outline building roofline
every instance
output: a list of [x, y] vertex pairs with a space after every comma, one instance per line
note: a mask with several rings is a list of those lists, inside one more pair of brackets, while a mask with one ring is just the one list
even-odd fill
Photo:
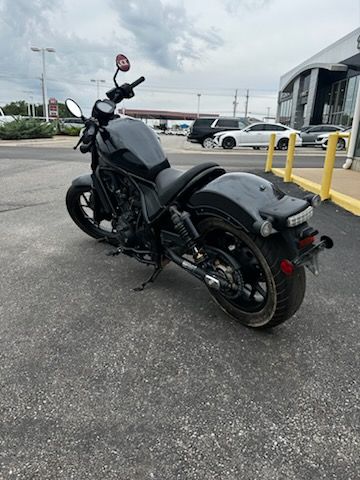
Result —
[[[342, 37], [330, 45], [329, 45], [310, 57], [291, 69], [280, 77], [280, 86], [282, 90], [284, 81], [287, 77], [291, 77], [296, 76], [295, 74], [299, 71], [305, 69], [301, 68], [314, 63], [319, 63], [318, 58], [322, 55], [335, 48], [345, 42], [349, 39], [357, 36], [355, 35], [360, 35], [360, 26], [346, 35]], [[338, 60], [346, 60], [345, 58]], [[290, 82], [286, 81], [286, 85]]]

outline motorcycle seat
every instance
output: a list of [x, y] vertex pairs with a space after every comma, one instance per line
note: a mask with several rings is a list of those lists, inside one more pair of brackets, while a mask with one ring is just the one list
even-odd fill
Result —
[[195, 166], [185, 172], [170, 167], [160, 171], [155, 180], [158, 192], [159, 199], [163, 205], [167, 205], [176, 197], [184, 193], [193, 186], [207, 182], [225, 173], [225, 170], [217, 164], [213, 162], [207, 162]]

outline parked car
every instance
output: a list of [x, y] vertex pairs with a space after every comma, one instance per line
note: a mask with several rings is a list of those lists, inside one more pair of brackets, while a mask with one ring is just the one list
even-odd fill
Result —
[[340, 131], [344, 130], [344, 128], [340, 126], [336, 125], [318, 125], [314, 126], [310, 126], [302, 130], [300, 134], [302, 139], [302, 146], [315, 146], [317, 137], [321, 134], [328, 134], [333, 132]]
[[276, 136], [276, 148], [280, 150], [287, 150], [289, 141], [289, 137], [291, 133], [297, 133], [296, 144], [297, 146], [301, 146], [301, 140], [299, 132], [285, 125], [272, 123], [255, 123], [241, 130], [233, 131], [226, 131], [215, 134], [214, 139], [214, 144], [225, 149], [231, 149], [237, 146], [250, 147], [257, 148], [269, 146], [270, 136], [274, 132]]
[[2, 124], [11, 122], [15, 120], [15, 119], [13, 115], [5, 115], [1, 107], [0, 109], [0, 125]]
[[213, 138], [216, 133], [225, 131], [242, 129], [252, 123], [245, 117], [240, 118], [212, 117], [200, 118], [196, 119], [190, 129], [187, 140], [194, 143], [200, 143], [205, 148], [213, 148]]
[[82, 119], [78, 118], [62, 118], [64, 119], [60, 119], [60, 129], [64, 129], [72, 127], [73, 128], [84, 128], [85, 126], [84, 122]]
[[[322, 150], [326, 150], [330, 133], [326, 133], [326, 134], [319, 135], [316, 140], [316, 146], [321, 146]], [[339, 138], [337, 144], [337, 150], [343, 150], [347, 149], [349, 140], [349, 136], [345, 138]], [[348, 129], [342, 130], [342, 133], [351, 133], [351, 128], [346, 128]]]

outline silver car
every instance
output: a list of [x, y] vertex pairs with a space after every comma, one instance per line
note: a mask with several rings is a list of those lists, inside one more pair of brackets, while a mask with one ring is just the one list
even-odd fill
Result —
[[302, 146], [316, 146], [316, 140], [320, 134], [329, 134], [338, 131], [343, 131], [344, 129], [343, 127], [335, 125], [318, 125], [312, 126], [307, 127], [301, 131], [300, 135], [302, 140]]

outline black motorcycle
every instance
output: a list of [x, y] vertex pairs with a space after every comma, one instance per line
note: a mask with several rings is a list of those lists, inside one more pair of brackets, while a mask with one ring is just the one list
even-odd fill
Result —
[[309, 195], [302, 199], [289, 197], [269, 181], [249, 173], [228, 173], [216, 163], [209, 162], [196, 165], [186, 172], [172, 168], [154, 131], [141, 121], [115, 114], [116, 103], [134, 96], [134, 88], [145, 81], [143, 76], [131, 84], [118, 85], [116, 78], [119, 71], [128, 71], [130, 64], [124, 55], [117, 55], [117, 71], [114, 76], [115, 87], [106, 93], [108, 99], [96, 101], [89, 119], [83, 117], [80, 107], [70, 98], [65, 103], [71, 113], [85, 121], [85, 130], [77, 145], [82, 153], [91, 152], [91, 173], [76, 178], [67, 192], [66, 201], [68, 212], [75, 223], [90, 236], [106, 241], [115, 246], [111, 254], [125, 254], [154, 267], [153, 274], [139, 289], [155, 279], [170, 260], [204, 283], [214, 299], [225, 312], [247, 326], [254, 327], [273, 327], [287, 320], [300, 308], [305, 292], [305, 266], [318, 275], [318, 253], [325, 248], [332, 248], [332, 239], [324, 236], [317, 240], [318, 232], [306, 223], [313, 216], [313, 207], [321, 203], [318, 195]]

